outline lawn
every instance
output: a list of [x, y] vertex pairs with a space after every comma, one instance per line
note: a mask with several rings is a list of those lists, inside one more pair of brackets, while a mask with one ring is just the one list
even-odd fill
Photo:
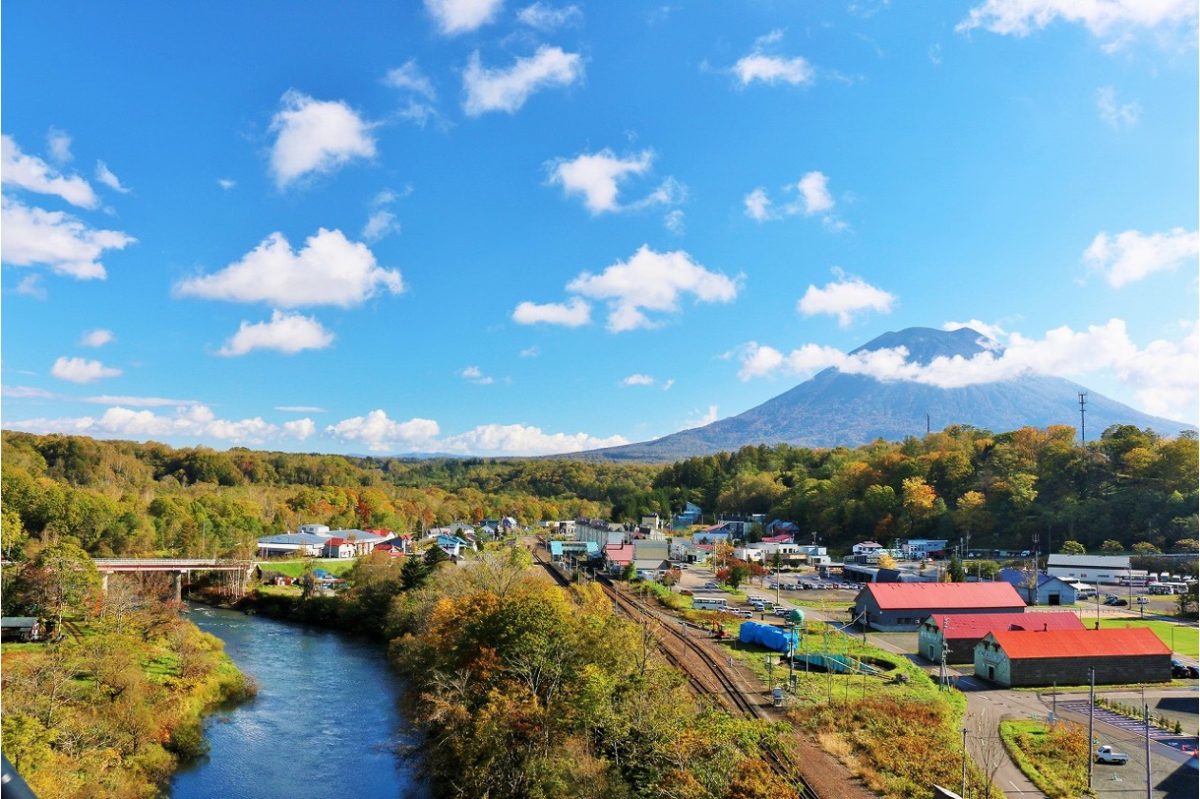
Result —
[[1008, 720], [1001, 722], [1000, 733], [1005, 747], [1023, 773], [1042, 791], [1053, 799], [1065, 799], [1082, 795], [1087, 790], [1087, 766], [1088, 752], [1087, 735], [1080, 726], [1061, 724], [1049, 727], [1038, 721]]
[[[290, 577], [301, 577], [305, 564], [305, 560], [282, 560], [280, 561], [261, 561], [257, 564], [265, 571], [274, 571]], [[340, 576], [353, 567], [355, 559], [312, 559], [311, 563], [315, 569], [322, 569], [334, 575]]]
[[1173, 647], [1176, 653], [1194, 658], [1200, 656], [1200, 632], [1197, 628], [1165, 621], [1126, 619], [1101, 619], [1101, 628], [1145, 627], [1153, 630], [1160, 640], [1169, 647]]

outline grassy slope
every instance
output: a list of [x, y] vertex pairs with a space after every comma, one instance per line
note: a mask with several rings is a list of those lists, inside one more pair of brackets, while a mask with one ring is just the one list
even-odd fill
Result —
[[[1001, 722], [1000, 733], [1005, 747], [1023, 773], [1042, 791], [1053, 799], [1065, 799], [1082, 795], [1087, 787], [1086, 752], [1086, 736], [1082, 736], [1084, 751], [1080, 754], [1078, 735], [1072, 736], [1062, 731], [1052, 731], [1039, 721], [1008, 720]], [[1063, 744], [1069, 738], [1068, 745]]]
[[[288, 560], [274, 561], [259, 561], [260, 568], [265, 571], [276, 572], [295, 578], [300, 576], [304, 570], [305, 560]], [[354, 566], [355, 559], [312, 559], [312, 563], [315, 569], [322, 569], [334, 575], [342, 575]]]

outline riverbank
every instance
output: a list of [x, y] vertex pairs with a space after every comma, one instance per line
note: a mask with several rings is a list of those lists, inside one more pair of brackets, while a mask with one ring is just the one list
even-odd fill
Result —
[[256, 687], [225, 653], [223, 643], [172, 611], [161, 607], [129, 614], [117, 624], [110, 618], [75, 625], [79, 633], [57, 643], [4, 645], [0, 652], [3, 675], [3, 736], [5, 753], [40, 799], [71, 799], [101, 795], [115, 799], [151, 796], [163, 791], [178, 768], [207, 751], [203, 730], [204, 717], [216, 708], [254, 696]]

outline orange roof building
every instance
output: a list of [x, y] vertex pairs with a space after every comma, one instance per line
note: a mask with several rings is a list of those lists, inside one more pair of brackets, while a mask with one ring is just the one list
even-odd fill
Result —
[[924, 621], [919, 630], [918, 654], [934, 663], [940, 661], [944, 648], [948, 663], [973, 663], [975, 645], [991, 631], [1013, 631], [1084, 630], [1084, 625], [1075, 613], [1068, 611], [1045, 611], [1047, 612], [1004, 613], [934, 614]]
[[1089, 683], [1089, 671], [1094, 668], [1096, 684], [1126, 684], [1169, 681], [1171, 677], [1171, 650], [1148, 628], [1110, 628], [1097, 630], [996, 630], [988, 633], [975, 647], [975, 673], [977, 677], [1005, 686], [1083, 685]]

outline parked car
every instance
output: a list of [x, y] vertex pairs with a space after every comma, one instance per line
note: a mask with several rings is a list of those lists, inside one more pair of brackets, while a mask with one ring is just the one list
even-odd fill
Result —
[[1188, 666], [1180, 661], [1176, 660], [1172, 660], [1172, 677], [1177, 678], [1186, 678], [1190, 676]]
[[1115, 751], [1111, 745], [1103, 745], [1096, 750], [1095, 757], [1095, 762], [1099, 763], [1117, 765], [1123, 765], [1127, 763], [1129, 759], [1128, 755], [1121, 752]]
[[1187, 665], [1188, 678], [1193, 679], [1200, 679], [1200, 668], [1194, 665]]
[[717, 583], [709, 581], [711, 582], [705, 582], [704, 587], [710, 589], [718, 589], [719, 585]]

